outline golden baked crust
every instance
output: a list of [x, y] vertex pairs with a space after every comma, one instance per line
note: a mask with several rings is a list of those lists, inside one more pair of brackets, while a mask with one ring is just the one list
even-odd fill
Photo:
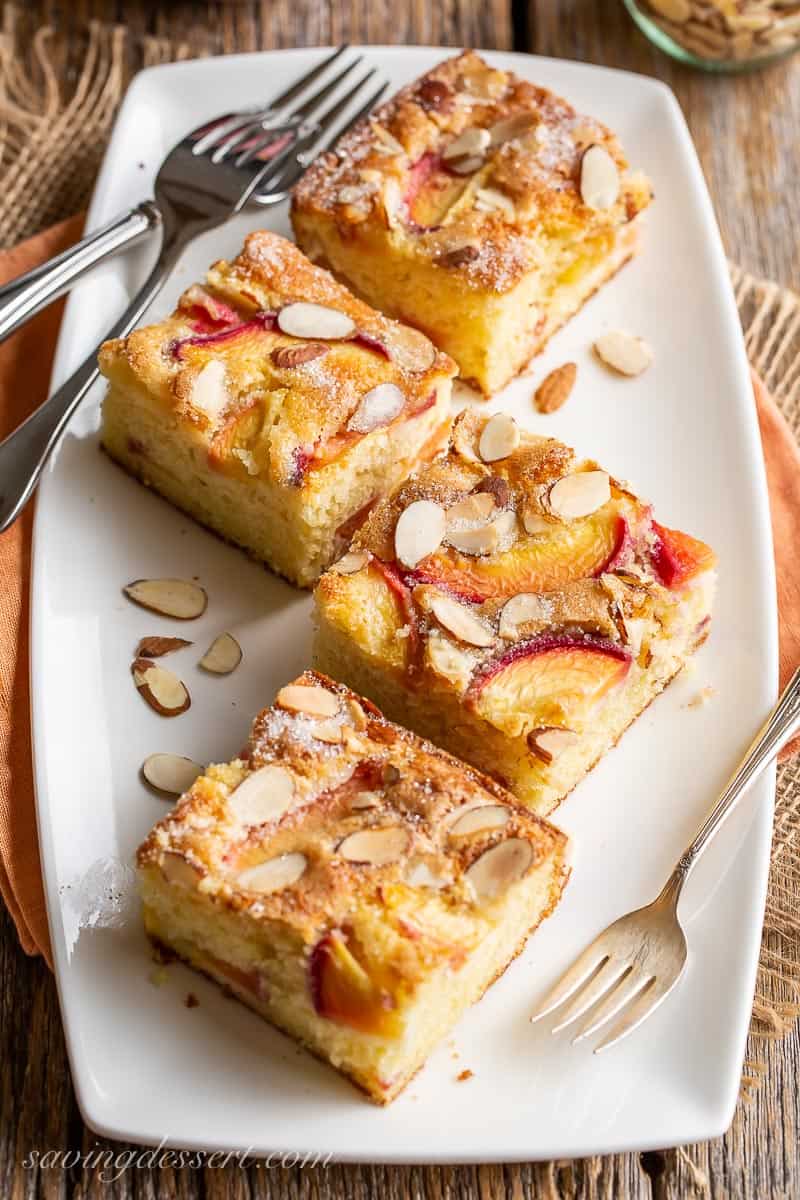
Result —
[[230, 989], [239, 998], [349, 1076], [378, 1103], [387, 1103], [400, 1091], [465, 1008], [478, 999], [522, 947], [529, 931], [554, 909], [568, 877], [565, 835], [518, 806], [502, 786], [389, 721], [371, 704], [323, 675], [308, 671], [278, 693], [275, 704], [256, 717], [246, 756], [227, 764], [210, 766], [140, 847], [137, 862], [149, 936]]
[[[242, 478], [260, 473], [282, 485], [303, 486], [311, 482], [314, 466], [328, 463], [366, 435], [347, 428], [364, 395], [380, 384], [395, 384], [405, 396], [404, 408], [393, 420], [397, 425], [430, 405], [436, 384], [455, 375], [455, 364], [420, 338], [413, 343], [421, 369], [409, 369], [408, 332], [361, 301], [326, 271], [310, 262], [294, 244], [266, 230], [248, 235], [242, 252], [231, 264], [220, 260], [209, 269], [205, 287], [192, 286], [183, 294], [172, 317], [102, 345], [99, 360], [102, 373], [122, 389], [137, 384], [167, 409], [173, 420], [201, 435], [213, 467]], [[280, 348], [319, 345], [319, 340], [288, 336], [270, 318], [294, 301], [312, 302], [348, 315], [362, 337], [324, 342], [320, 357], [288, 367], [275, 362]], [[224, 382], [208, 404], [195, 384], [211, 362], [224, 364]]]
[[[323, 575], [315, 593], [318, 628], [314, 662], [372, 697], [393, 717], [498, 777], [536, 811], [549, 812], [674, 675], [707, 633], [716, 557], [706, 544], [655, 522], [652, 509], [591, 461], [578, 462], [570, 449], [554, 439], [521, 433], [504, 413], [488, 419], [472, 410], [457, 417], [447, 454], [414, 476], [374, 509], [354, 539], [345, 563]], [[418, 561], [410, 561], [402, 542], [401, 523], [421, 501], [423, 518], [444, 532]], [[482, 460], [483, 432], [500, 421], [519, 439], [515, 448], [497, 461]]]
[[[312, 258], [326, 261], [372, 303], [420, 327], [459, 362], [463, 376], [488, 394], [505, 384], [582, 303], [636, 251], [635, 220], [651, 201], [650, 185], [643, 175], [631, 172], [617, 137], [596, 119], [576, 112], [565, 100], [510, 73], [492, 68], [469, 50], [442, 63], [396, 95], [348, 133], [310, 168], [293, 192], [292, 221], [298, 241]], [[582, 188], [583, 155], [591, 148], [607, 153], [619, 179], [614, 199], [599, 206], [586, 202]], [[469, 151], [454, 158], [453, 149], [463, 146]]]
[[[318, 672], [307, 671], [290, 685], [323, 689], [341, 700], [335, 722], [344, 739], [334, 744], [314, 737], [320, 718], [282, 708], [279, 701], [255, 718], [246, 759], [210, 766], [168, 816], [158, 823], [138, 851], [137, 866], [163, 865], [165, 855], [179, 856], [195, 874], [202, 893], [233, 912], [245, 911], [256, 924], [284, 923], [307, 945], [314, 945], [326, 930], [342, 925], [360, 905], [390, 912], [392, 888], [397, 892], [397, 908], [409, 914], [437, 903], [443, 915], [458, 914], [465, 950], [477, 932], [475, 897], [465, 880], [466, 869], [490, 846], [507, 837], [524, 837], [533, 847], [532, 867], [566, 843], [562, 833], [517, 805], [505, 788], [404, 728], [387, 721], [374, 705]], [[294, 779], [297, 799], [291, 810], [274, 822], [246, 825], [234, 815], [227, 800], [254, 771], [268, 765], [280, 766]], [[336, 846], [355, 831], [392, 827], [408, 832], [408, 846], [386, 865], [348, 861], [337, 855]], [[237, 873], [261, 861], [295, 851], [305, 854], [309, 864], [299, 881], [271, 894], [262, 894], [237, 884]], [[476, 805], [499, 805], [508, 807], [508, 823], [481, 838], [447, 839], [443, 831], [456, 813]], [[399, 972], [415, 976], [432, 951], [424, 934], [412, 941], [401, 931], [397, 943]], [[442, 890], [408, 882], [409, 871], [421, 862], [445, 884]], [[370, 807], [360, 808], [353, 801], [369, 794]]]
[[209, 271], [205, 285], [189, 287], [170, 318], [102, 346], [99, 365], [111, 384], [103, 404], [102, 446], [115, 461], [181, 509], [299, 585], [308, 587], [339, 552], [372, 504], [440, 448], [450, 425], [450, 394], [455, 365], [422, 334], [386, 318], [356, 298], [285, 239], [268, 232], [250, 234], [241, 253], [232, 263], [218, 262]]

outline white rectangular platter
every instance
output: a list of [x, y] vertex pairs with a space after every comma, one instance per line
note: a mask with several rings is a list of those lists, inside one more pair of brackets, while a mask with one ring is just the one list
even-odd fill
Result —
[[[556, 819], [575, 839], [574, 875], [559, 910], [392, 1107], [375, 1109], [342, 1079], [182, 966], [169, 967], [165, 984], [154, 987], [130, 866], [137, 845], [165, 807], [142, 786], [137, 771], [147, 753], [169, 749], [206, 762], [231, 758], [246, 739], [250, 719], [309, 658], [309, 598], [264, 571], [127, 478], [98, 449], [100, 386], [78, 413], [40, 485], [35, 533], [32, 688], [39, 828], [58, 985], [78, 1100], [88, 1124], [111, 1137], [186, 1147], [288, 1151], [385, 1162], [512, 1161], [666, 1146], [718, 1135], [729, 1125], [736, 1098], [754, 984], [767, 875], [774, 777], [763, 777], [696, 871], [682, 903], [691, 949], [691, 966], [679, 989], [648, 1024], [605, 1056], [527, 1020], [537, 1000], [584, 944], [616, 915], [651, 899], [775, 697], [777, 672], [774, 578], [763, 464], [744, 351], [721, 243], [698, 163], [674, 96], [656, 81], [590, 66], [510, 54], [488, 54], [490, 60], [555, 90], [617, 130], [630, 158], [654, 180], [656, 200], [647, 216], [644, 251], [556, 337], [530, 374], [493, 401], [533, 430], [555, 434], [596, 458], [654, 502], [661, 520], [707, 539], [720, 553], [720, 585], [713, 631], [693, 673], [676, 681], [559, 810]], [[90, 211], [92, 228], [147, 194], [162, 156], [187, 129], [221, 111], [267, 99], [323, 55], [313, 49], [157, 66], [135, 79], [119, 117]], [[140, 635], [174, 631], [170, 623], [129, 605], [119, 589], [132, 578], [160, 576], [199, 577], [211, 596], [208, 611], [190, 629], [195, 645], [173, 659], [194, 698], [190, 712], [168, 723], [144, 706], [129, 678], [131, 655]], [[59, 384], [101, 337], [145, 273], [153, 246], [110, 262], [81, 285], [68, 303], [53, 381]], [[246, 231], [264, 224], [288, 234], [286, 205], [242, 217], [193, 246], [152, 311], [159, 318], [213, 259], [235, 254]], [[636, 381], [613, 379], [592, 357], [589, 346], [601, 330], [631, 328], [655, 347], [655, 365]], [[536, 379], [566, 359], [578, 362], [579, 385], [566, 407], [554, 416], [537, 416], [529, 400]], [[433, 48], [372, 48], [363, 53], [397, 87], [429, 68], [447, 52]], [[205, 677], [194, 665], [214, 634], [232, 630], [244, 647], [244, 663], [229, 679]], [[686, 704], [705, 685], [714, 688], [713, 701], [698, 710]], [[201, 1003], [189, 1011], [183, 1002], [190, 989]]]

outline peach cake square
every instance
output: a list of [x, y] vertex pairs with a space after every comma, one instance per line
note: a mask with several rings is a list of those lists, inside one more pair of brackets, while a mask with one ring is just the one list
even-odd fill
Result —
[[275, 704], [256, 717], [246, 755], [227, 764], [210, 766], [151, 833], [137, 854], [146, 928], [152, 937], [356, 1082], [377, 1103], [386, 1104], [398, 1094], [467, 1007], [477, 1000], [522, 948], [530, 931], [555, 908], [568, 875], [565, 834], [519, 807], [501, 786], [384, 718], [372, 704], [322, 675], [307, 672], [279, 692]]
[[503, 387], [608, 278], [636, 252], [639, 213], [649, 204], [652, 191], [644, 175], [631, 173], [618, 140], [600, 121], [577, 113], [565, 100], [508, 72], [492, 68], [472, 51], [447, 60], [399, 93], [346, 135], [313, 165], [293, 191], [292, 222], [298, 242], [310, 257], [325, 262], [373, 305], [418, 327], [458, 362], [463, 378], [488, 395]]
[[375, 508], [353, 541], [351, 550], [321, 578], [316, 591], [315, 664], [381, 704], [387, 714], [502, 781], [530, 810], [550, 813], [671, 679], [708, 634], [716, 558], [705, 543], [656, 523], [651, 508], [592, 461], [577, 461], [573, 451], [556, 440], [522, 432], [507, 413], [486, 418], [473, 410], [456, 418], [448, 453], [415, 475]]
[[172, 317], [102, 346], [99, 365], [110, 384], [103, 406], [102, 444], [112, 458], [181, 509], [299, 585], [309, 586], [338, 554], [371, 504], [403, 479], [418, 462], [439, 448], [449, 429], [449, 400], [455, 365], [424, 336], [377, 313], [308, 259], [290, 242], [268, 231], [251, 234], [235, 261], [212, 265], [204, 285], [187, 289]]

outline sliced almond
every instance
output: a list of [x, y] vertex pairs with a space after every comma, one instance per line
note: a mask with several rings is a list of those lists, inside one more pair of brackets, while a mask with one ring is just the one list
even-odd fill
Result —
[[609, 475], [602, 471], [577, 472], [563, 477], [550, 487], [548, 502], [550, 512], [564, 520], [576, 519], [590, 515], [609, 501], [611, 495]]
[[533, 593], [521, 593], [508, 600], [501, 611], [499, 626], [499, 634], [503, 639], [515, 640], [518, 636], [518, 627], [526, 622], [547, 620], [548, 614], [548, 604], [540, 595]]
[[149, 706], [162, 716], [173, 717], [185, 712], [192, 704], [188, 691], [182, 681], [172, 672], [144, 658], [137, 658], [132, 665], [132, 671], [136, 687]]
[[422, 373], [430, 369], [436, 361], [437, 353], [435, 346], [423, 333], [408, 326], [392, 323], [383, 334], [384, 342], [393, 362], [402, 370], [414, 373]]
[[401, 858], [408, 848], [410, 839], [408, 830], [400, 826], [385, 826], [380, 828], [361, 830], [349, 835], [339, 844], [338, 853], [349, 862], [366, 863], [377, 866], [387, 865]]
[[624, 331], [615, 330], [603, 335], [594, 342], [594, 351], [604, 363], [618, 373], [628, 377], [635, 377], [642, 373], [651, 365], [653, 357], [652, 349], [644, 340]]
[[448, 639], [442, 636], [429, 636], [426, 642], [426, 653], [430, 666], [437, 674], [451, 682], [461, 689], [465, 690], [475, 669], [475, 660], [467, 653], [461, 650]]
[[534, 853], [530, 842], [521, 838], [509, 838], [491, 847], [478, 857], [466, 871], [465, 876], [479, 899], [492, 899], [503, 893], [509, 886], [523, 877], [533, 863]]
[[136, 657], [149, 659], [161, 657], [192, 644], [189, 640], [172, 637], [149, 636], [141, 639], [136, 650]]
[[492, 523], [498, 534], [499, 539], [502, 545], [504, 540], [516, 534], [517, 524], [516, 512], [512, 509], [508, 509], [499, 513]]
[[337, 695], [323, 687], [315, 685], [292, 684], [283, 687], [278, 693], [276, 699], [276, 704], [284, 709], [317, 717], [333, 717], [339, 712], [340, 702]]
[[462, 160], [473, 158], [482, 159], [490, 144], [491, 139], [488, 129], [469, 127], [446, 146], [442, 154], [443, 161], [451, 166]]
[[234, 818], [244, 826], [258, 825], [279, 818], [290, 808], [295, 796], [295, 783], [288, 771], [277, 765], [269, 764], [249, 774], [234, 790], [227, 799], [228, 806]]
[[336, 196], [336, 203], [344, 205], [356, 205], [369, 197], [370, 189], [362, 185], [350, 185], [340, 188]]
[[494, 211], [502, 214], [512, 220], [516, 214], [514, 203], [509, 196], [494, 188], [478, 188], [475, 193], [475, 202], [474, 206], [476, 210], [489, 213]]
[[190, 788], [198, 776], [203, 773], [204, 767], [187, 757], [168, 753], [155, 753], [148, 756], [142, 764], [142, 773], [146, 781], [157, 790], [174, 795], [181, 795]]
[[449, 507], [446, 511], [448, 531], [455, 525], [471, 522], [486, 521], [496, 508], [494, 496], [490, 492], [471, 493], [464, 499]]
[[329, 568], [332, 572], [343, 575], [353, 574], [359, 571], [366, 565], [369, 560], [369, 555], [367, 551], [360, 550], [358, 551], [350, 551], [346, 553], [335, 563]]
[[230, 674], [240, 664], [242, 657], [242, 650], [237, 640], [229, 633], [225, 632], [216, 637], [198, 664], [204, 670], [214, 674], [223, 675]]
[[500, 476], [494, 475], [489, 475], [481, 480], [475, 486], [472, 493], [476, 494], [487, 493], [493, 496], [496, 504], [500, 508], [504, 508], [508, 505], [510, 498], [510, 489], [506, 480]]
[[386, 155], [406, 154], [404, 148], [400, 142], [383, 126], [374, 121], [371, 124], [373, 134], [378, 144], [374, 146], [376, 152]]
[[556, 368], [548, 374], [538, 387], [534, 395], [534, 403], [537, 411], [543, 414], [549, 414], [559, 410], [569, 397], [576, 381], [577, 371], [577, 364], [569, 362]]
[[436, 551], [443, 541], [446, 529], [446, 518], [444, 510], [437, 504], [428, 500], [417, 500], [408, 505], [400, 515], [396, 524], [394, 541], [397, 559], [406, 566], [413, 568], [423, 559]]
[[553, 521], [548, 519], [533, 506], [528, 505], [523, 509], [522, 518], [522, 524], [527, 534], [534, 535], [538, 535], [552, 532], [554, 525]]
[[446, 595], [436, 595], [431, 601], [431, 610], [440, 624], [463, 643], [480, 647], [490, 646], [495, 640], [493, 632], [462, 603]]
[[226, 366], [220, 359], [212, 359], [204, 365], [192, 383], [190, 401], [193, 407], [205, 414], [211, 422], [216, 422], [228, 404], [230, 399], [226, 386]]
[[620, 182], [619, 170], [613, 158], [603, 146], [595, 144], [588, 147], [584, 153], [581, 162], [580, 191], [583, 202], [589, 207], [596, 210], [605, 209], [613, 205], [619, 196]]
[[236, 876], [236, 882], [245, 889], [262, 894], [269, 894], [283, 889], [297, 882], [305, 872], [308, 864], [306, 856], [299, 852], [291, 852], [280, 855], [242, 871]]
[[362, 732], [368, 728], [368, 719], [363, 707], [355, 698], [348, 698], [345, 703], [346, 711], [354, 729], [359, 732]]
[[531, 131], [538, 123], [539, 119], [537, 115], [531, 112], [518, 112], [493, 124], [489, 130], [491, 147], [496, 147], [523, 135]]
[[291, 336], [310, 339], [339, 340], [350, 337], [356, 330], [355, 324], [348, 315], [338, 310], [312, 302], [300, 301], [289, 304], [282, 308], [278, 314], [277, 323], [281, 331]]
[[348, 430], [364, 434], [388, 425], [398, 416], [405, 406], [406, 398], [398, 386], [392, 383], [382, 383], [372, 388], [364, 394], [348, 422]]
[[355, 795], [349, 802], [349, 807], [351, 811], [363, 811], [376, 808], [381, 807], [383, 798], [380, 793], [373, 791], [364, 791]]
[[194, 888], [200, 879], [203, 872], [192, 864], [181, 854], [169, 851], [163, 854], [161, 862], [161, 870], [166, 880], [171, 884]]
[[135, 603], [151, 611], [167, 616], [183, 620], [193, 619], [203, 614], [207, 606], [208, 600], [205, 590], [194, 582], [178, 579], [161, 578], [136, 580], [123, 588], [124, 594]]
[[409, 864], [404, 876], [405, 883], [412, 887], [428, 887], [435, 890], [439, 890], [445, 886], [447, 881], [433, 872], [428, 864], [423, 860], [412, 860]]
[[528, 736], [528, 745], [535, 755], [547, 765], [551, 763], [577, 740], [578, 735], [570, 730], [558, 728], [547, 728], [531, 731]]
[[343, 732], [342, 725], [338, 723], [333, 719], [324, 719], [317, 722], [312, 731], [312, 737], [327, 744], [337, 744], [341, 743], [343, 736]]
[[251, 452], [245, 448], [239, 447], [234, 447], [231, 451], [232, 456], [238, 459], [246, 469], [248, 475], [255, 476], [260, 473], [260, 468], [257, 461]]
[[485, 462], [494, 462], [508, 457], [519, 445], [520, 437], [519, 429], [514, 420], [508, 413], [500, 412], [491, 417], [483, 428], [480, 436], [478, 448], [481, 459]]
[[454, 530], [448, 531], [447, 542], [462, 553], [477, 556], [492, 554], [498, 547], [500, 540], [499, 533], [494, 521], [472, 529]]
[[459, 816], [449, 827], [449, 836], [462, 837], [471, 834], [501, 828], [507, 824], [510, 814], [509, 809], [502, 805], [481, 805], [471, 808]]
[[401, 224], [401, 216], [404, 204], [404, 197], [402, 187], [398, 179], [390, 175], [384, 182], [381, 193], [381, 197], [387, 226], [390, 230], [398, 228]]
[[463, 176], [473, 174], [481, 168], [484, 164], [485, 160], [482, 155], [474, 155], [451, 160], [448, 164], [449, 170], [458, 175]]
[[293, 369], [318, 358], [328, 353], [329, 347], [321, 342], [309, 342], [305, 344], [276, 347], [271, 353], [270, 358], [274, 365], [280, 369]]

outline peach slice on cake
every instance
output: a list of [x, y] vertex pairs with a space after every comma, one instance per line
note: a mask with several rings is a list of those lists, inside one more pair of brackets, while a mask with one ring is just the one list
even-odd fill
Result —
[[365, 1033], [388, 1037], [396, 1037], [401, 1027], [396, 1014], [397, 1002], [388, 972], [370, 973], [363, 964], [363, 952], [352, 932], [336, 929], [325, 934], [312, 952], [309, 968], [311, 992], [316, 1012], [321, 1016]]
[[545, 635], [515, 645], [499, 658], [484, 665], [474, 677], [467, 694], [467, 702], [475, 712], [512, 737], [519, 737], [535, 729], [551, 727], [575, 729], [581, 727], [606, 695], [626, 679], [631, 663], [631, 656], [624, 648], [604, 639], [566, 635]]
[[706, 543], [655, 523], [651, 507], [591, 460], [578, 461], [569, 446], [522, 431], [507, 413], [484, 417], [474, 408], [456, 417], [447, 453], [416, 474], [392, 496], [378, 502], [353, 540], [344, 570], [324, 575], [317, 588], [316, 664], [348, 680], [394, 716], [500, 780], [537, 813], [549, 813], [680, 670], [708, 634], [716, 558]]

